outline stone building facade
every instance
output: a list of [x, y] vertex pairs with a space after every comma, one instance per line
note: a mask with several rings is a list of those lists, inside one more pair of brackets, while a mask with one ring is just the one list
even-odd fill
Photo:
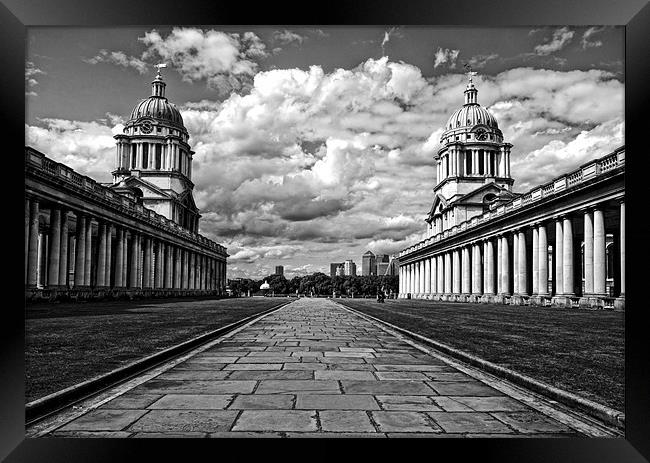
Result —
[[423, 240], [399, 252], [399, 297], [452, 301], [595, 308], [612, 307], [625, 309], [625, 148], [618, 149], [522, 194], [512, 192], [513, 179], [510, 174], [510, 144], [504, 141], [495, 118], [477, 103], [477, 91], [470, 77], [465, 93], [465, 104], [452, 114], [441, 137], [442, 147], [434, 158], [438, 174], [432, 206], [426, 218], [427, 230]]
[[113, 184], [103, 185], [29, 147], [25, 148], [25, 283], [27, 300], [68, 298], [85, 299], [110, 297], [208, 295], [225, 295], [227, 249], [198, 233], [200, 215], [192, 197], [191, 166], [193, 152], [187, 142], [189, 137], [179, 111], [165, 98], [165, 85], [159, 72], [152, 84], [152, 95], [137, 104], [125, 126], [124, 133], [116, 136], [116, 167], [113, 173]]

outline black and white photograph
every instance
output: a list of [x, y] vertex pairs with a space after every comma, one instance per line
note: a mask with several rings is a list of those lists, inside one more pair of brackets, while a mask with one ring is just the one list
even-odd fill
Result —
[[407, 25], [183, 25], [79, 27], [30, 26], [25, 31], [24, 92], [24, 436], [31, 439], [146, 438], [256, 439], [261, 438], [397, 439], [402, 438], [598, 440], [626, 439], [626, 310], [639, 311], [638, 302], [626, 308], [626, 30], [624, 25], [439, 26]]

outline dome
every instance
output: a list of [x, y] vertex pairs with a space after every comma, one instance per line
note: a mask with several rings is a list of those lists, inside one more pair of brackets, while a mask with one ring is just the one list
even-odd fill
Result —
[[179, 126], [184, 127], [183, 120], [179, 110], [164, 97], [155, 96], [151, 96], [140, 101], [133, 109], [131, 113], [130, 119], [133, 120], [145, 117], [163, 121]]
[[476, 125], [484, 125], [495, 129], [499, 129], [496, 119], [484, 108], [478, 104], [473, 103], [471, 104], [467, 104], [453, 112], [444, 128], [447, 130], [465, 127], [472, 127]]
[[152, 83], [152, 95], [140, 101], [133, 109], [131, 113], [130, 121], [134, 121], [141, 118], [149, 118], [168, 123], [172, 125], [178, 126], [184, 129], [183, 119], [179, 111], [174, 104], [170, 103], [165, 96], [165, 90], [166, 84], [163, 79], [159, 68], [158, 73]]

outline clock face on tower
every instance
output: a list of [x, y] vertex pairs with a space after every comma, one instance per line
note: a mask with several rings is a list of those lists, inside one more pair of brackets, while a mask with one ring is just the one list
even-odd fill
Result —
[[479, 140], [484, 140], [487, 138], [487, 134], [485, 130], [483, 129], [478, 129], [476, 132], [476, 139]]
[[153, 128], [151, 122], [149, 121], [144, 121], [141, 125], [141, 131], [144, 133], [149, 133], [151, 132]]

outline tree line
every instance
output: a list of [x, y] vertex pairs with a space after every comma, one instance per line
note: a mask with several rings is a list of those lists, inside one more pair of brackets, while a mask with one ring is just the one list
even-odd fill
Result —
[[[310, 275], [293, 277], [289, 280], [282, 275], [272, 274], [260, 280], [247, 279], [229, 280], [228, 286], [233, 296], [245, 296], [250, 294], [324, 296], [363, 297], [370, 296], [375, 297], [382, 290], [387, 297], [398, 292], [398, 276], [337, 276], [331, 277], [319, 271]], [[260, 287], [266, 281], [269, 285], [269, 290], [260, 290]]]

